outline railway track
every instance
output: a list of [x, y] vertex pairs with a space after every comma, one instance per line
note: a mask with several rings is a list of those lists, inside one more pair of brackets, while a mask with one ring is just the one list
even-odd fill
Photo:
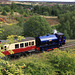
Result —
[[75, 46], [75, 43], [70, 43], [72, 44], [66, 44], [59, 48], [59, 49], [63, 49], [68, 48], [74, 46]]

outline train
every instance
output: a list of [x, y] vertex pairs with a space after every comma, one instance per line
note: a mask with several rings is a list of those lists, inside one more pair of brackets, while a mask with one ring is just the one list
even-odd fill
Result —
[[41, 51], [39, 52], [54, 50], [52, 49], [58, 48], [63, 45], [65, 44], [66, 38], [63, 33], [56, 33], [51, 35], [49, 34], [48, 34], [44, 36], [40, 36], [33, 38], [35, 37], [26, 37], [25, 39], [19, 40], [17, 41], [19, 42], [15, 42], [11, 44], [7, 43], [9, 41], [5, 40], [0, 40], [0, 44], [4, 43], [4, 42], [8, 44], [3, 44], [2, 48], [1, 46], [0, 49], [0, 55], [1, 57], [4, 56], [16, 54], [24, 52], [32, 52], [33, 51], [37, 52]]

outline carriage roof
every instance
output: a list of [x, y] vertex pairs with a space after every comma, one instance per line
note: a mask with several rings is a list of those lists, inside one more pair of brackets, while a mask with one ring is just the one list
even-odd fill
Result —
[[[25, 37], [25, 39], [19, 40], [17, 41], [20, 42], [32, 40], [36, 40], [35, 39], [34, 37]], [[10, 41], [8, 40], [0, 40], [0, 42], [4, 43], [8, 43]], [[16, 39], [15, 38], [15, 40], [16, 40]]]

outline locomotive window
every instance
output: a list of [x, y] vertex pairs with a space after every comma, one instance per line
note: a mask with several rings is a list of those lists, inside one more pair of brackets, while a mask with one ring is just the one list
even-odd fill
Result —
[[19, 48], [19, 44], [15, 44], [15, 49], [18, 48]]
[[25, 43], [25, 47], [28, 46], [28, 43]]
[[21, 48], [24, 47], [23, 43], [21, 43], [20, 46]]
[[4, 46], [5, 51], [6, 50], [6, 46]]
[[33, 40], [32, 45], [34, 45], [34, 41]]

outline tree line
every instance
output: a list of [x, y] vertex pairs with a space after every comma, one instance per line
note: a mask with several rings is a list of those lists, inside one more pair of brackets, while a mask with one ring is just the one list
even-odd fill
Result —
[[59, 30], [59, 31], [64, 33], [67, 39], [75, 39], [75, 11], [71, 11], [73, 12], [69, 12], [58, 16], [60, 22], [60, 26], [59, 24], [57, 29]]
[[13, 1], [11, 5], [6, 5], [0, 4], [0, 12], [2, 12], [2, 15], [8, 15], [8, 13], [9, 11], [12, 15], [12, 12], [17, 12], [25, 16], [26, 17], [31, 14], [32, 14], [30, 10], [29, 12], [30, 7], [31, 7], [33, 6], [22, 5], [18, 4], [20, 5], [14, 3]]
[[37, 13], [41, 15], [52, 16], [57, 16], [61, 14], [64, 14], [70, 11], [74, 11], [75, 7], [75, 5], [57, 5], [57, 4], [53, 6], [46, 6], [42, 5], [44, 6], [40, 6], [38, 5], [33, 7], [32, 11], [35, 13]]
[[[67, 39], [74, 39], [75, 37], [75, 29], [74, 31], [75, 27], [75, 12], [74, 14], [75, 10], [74, 12], [75, 5], [69, 6], [71, 5], [62, 5], [46, 6], [31, 6], [33, 7], [27, 6], [23, 6], [21, 5], [19, 6], [14, 3], [12, 3], [12, 4], [8, 6], [9, 5], [6, 5], [2, 7], [2, 5], [0, 5], [0, 10], [3, 14], [3, 12], [6, 13], [11, 12], [11, 16], [14, 12], [17, 12], [21, 14], [23, 16], [19, 17], [16, 17], [16, 21], [17, 20], [20, 22], [16, 24], [18, 25], [7, 26], [3, 26], [1, 27], [0, 25], [0, 29], [4, 29], [2, 30], [0, 30], [1, 31], [0, 35], [0, 39], [6, 39], [8, 35], [17, 35], [15, 34], [22, 36], [31, 36], [35, 37], [39, 35], [45, 35], [49, 33], [49, 34], [52, 33], [52, 29], [53, 27], [50, 27], [50, 26], [46, 20], [46, 19], [43, 18], [38, 15], [54, 16], [58, 16], [59, 21], [60, 23], [59, 25], [54, 27], [54, 28], [55, 28], [60, 32], [64, 33]], [[25, 17], [29, 15], [33, 15], [30, 19], [26, 20]], [[28, 8], [33, 8], [29, 10]]]

